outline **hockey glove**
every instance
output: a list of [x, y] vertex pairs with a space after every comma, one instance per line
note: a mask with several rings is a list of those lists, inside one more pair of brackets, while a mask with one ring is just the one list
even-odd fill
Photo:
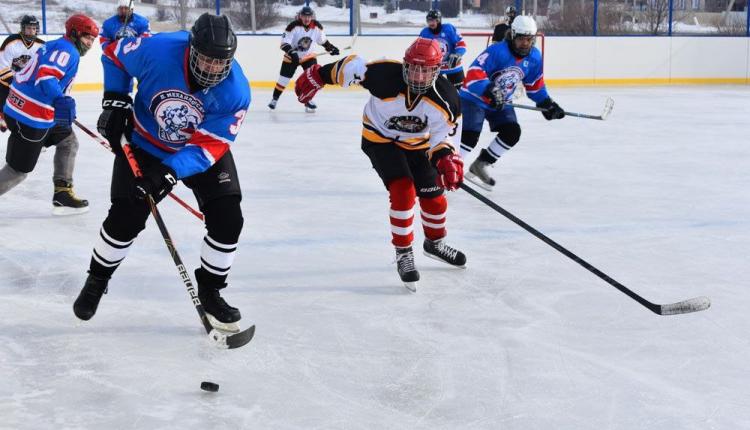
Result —
[[463, 159], [458, 155], [446, 150], [445, 154], [442, 149], [439, 153], [435, 154], [438, 157], [435, 166], [438, 172], [437, 185], [445, 190], [452, 191], [456, 190], [463, 181]]
[[56, 126], [71, 128], [72, 124], [76, 117], [76, 104], [74, 99], [69, 96], [60, 96], [53, 100], [52, 105], [54, 109], [54, 121]]
[[483, 96], [490, 107], [500, 110], [504, 108], [504, 97], [501, 90], [492, 83], [486, 87]]
[[327, 41], [325, 45], [324, 46], [326, 50], [329, 54], [333, 56], [338, 56], [340, 53], [340, 49], [335, 46], [328, 41]]
[[446, 61], [447, 68], [452, 69], [456, 67], [461, 63], [461, 58], [463, 58], [459, 55], [454, 53], [449, 55]]
[[548, 98], [537, 104], [537, 107], [545, 109], [542, 113], [545, 119], [548, 120], [561, 119], [565, 117], [565, 111], [555, 102], [550, 98]]
[[297, 80], [295, 86], [295, 92], [299, 102], [305, 104], [314, 98], [315, 94], [325, 86], [323, 79], [320, 74], [321, 65], [315, 64], [304, 71]]
[[102, 111], [97, 122], [97, 130], [108, 140], [113, 151], [117, 154], [122, 154], [122, 145], [121, 140], [124, 135], [129, 142], [131, 140], [133, 127], [132, 118], [132, 100], [130, 96], [116, 92], [106, 91], [102, 101]]
[[176, 174], [173, 169], [162, 163], [148, 170], [143, 176], [135, 178], [135, 196], [141, 200], [145, 200], [147, 195], [151, 195], [156, 203], [162, 199], [170, 192], [177, 181]]

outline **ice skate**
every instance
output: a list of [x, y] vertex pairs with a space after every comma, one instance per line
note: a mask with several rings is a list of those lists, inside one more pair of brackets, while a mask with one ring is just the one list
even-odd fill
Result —
[[203, 280], [199, 272], [201, 269], [196, 269], [196, 278], [198, 285], [198, 295], [204, 310], [206, 313], [210, 324], [217, 330], [232, 333], [238, 333], [240, 330], [239, 322], [241, 318], [241, 314], [239, 310], [229, 305], [220, 295], [220, 290], [226, 286], [226, 284], [215, 285], [211, 285]]
[[466, 256], [460, 251], [448, 245], [443, 237], [443, 239], [433, 241], [426, 238], [423, 245], [424, 254], [429, 257], [456, 267], [465, 268], [466, 260]]
[[471, 165], [465, 176], [468, 180], [484, 189], [491, 192], [495, 184], [495, 180], [488, 174], [487, 168], [493, 164], [477, 159]]
[[317, 106], [314, 102], [310, 101], [305, 104], [305, 111], [308, 113], [315, 113], [317, 108]]
[[82, 289], [74, 303], [73, 308], [75, 315], [80, 319], [86, 321], [92, 318], [96, 312], [102, 295], [107, 293], [107, 287], [109, 278], [89, 274]]
[[421, 278], [415, 266], [412, 247], [408, 247], [406, 248], [396, 248], [396, 261], [398, 274], [407, 289], [412, 292], [416, 292], [417, 281]]
[[77, 198], [73, 191], [71, 183], [61, 180], [54, 180], [53, 210], [52, 213], [59, 216], [66, 215], [82, 214], [89, 211], [89, 205], [87, 200]]
[[275, 110], [278, 100], [279, 99], [272, 99], [268, 104], [267, 106], [272, 110]]

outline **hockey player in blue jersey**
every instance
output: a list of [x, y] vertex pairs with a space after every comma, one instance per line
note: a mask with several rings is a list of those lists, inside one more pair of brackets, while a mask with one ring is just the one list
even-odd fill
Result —
[[440, 10], [430, 10], [426, 17], [427, 26], [420, 33], [419, 37], [437, 40], [443, 53], [443, 57], [440, 74], [444, 75], [457, 89], [461, 86], [465, 77], [463, 68], [461, 64], [462, 57], [466, 52], [466, 44], [458, 30], [452, 24], [446, 23], [442, 23], [442, 16]]
[[542, 113], [546, 120], [560, 119], [565, 116], [565, 111], [548, 95], [542, 72], [543, 68], [541, 52], [533, 46], [537, 30], [536, 22], [529, 16], [519, 16], [514, 21], [509, 34], [505, 41], [491, 45], [475, 59], [468, 70], [465, 82], [460, 91], [463, 118], [461, 142], [461, 154], [464, 158], [476, 147], [484, 120], [488, 121], [490, 128], [496, 135], [490, 144], [471, 165], [466, 178], [488, 190], [492, 189], [496, 181], [487, 173], [487, 169], [520, 140], [521, 128], [517, 120], [514, 108], [504, 104], [512, 101], [513, 94], [518, 85], [524, 85], [528, 97], [535, 102], [538, 107], [545, 109]]
[[77, 73], [80, 59], [91, 47], [99, 33], [98, 25], [90, 18], [76, 13], [65, 22], [65, 35], [38, 48], [22, 69], [15, 74], [3, 111], [10, 133], [6, 155], [6, 164], [0, 171], [0, 196], [17, 185], [35, 168], [43, 147], [55, 146], [53, 181], [54, 185], [53, 204], [53, 215], [64, 215], [88, 212], [88, 202], [77, 198], [72, 191], [72, 178], [78, 146], [78, 142], [71, 126], [76, 116], [75, 100], [67, 94]]
[[[203, 239], [200, 266], [195, 272], [199, 297], [212, 325], [219, 330], [239, 331], [240, 310], [228, 305], [220, 295], [233, 261], [243, 223], [240, 184], [230, 146], [238, 134], [250, 102], [250, 88], [240, 66], [234, 59], [237, 41], [228, 18], [205, 13], [197, 19], [189, 33], [184, 31], [157, 34], [147, 38], [123, 38], [108, 46], [105, 53], [118, 67], [108, 81], [97, 126], [118, 154], [115, 158], [111, 186], [111, 207], [101, 229], [90, 260], [89, 275], [74, 305], [75, 315], [84, 321], [93, 317], [111, 276], [123, 260], [136, 237], [144, 228], [150, 212], [145, 196], [151, 195], [158, 203], [180, 179], [194, 194], [205, 217], [206, 234]], [[128, 140], [144, 176], [135, 178], [122, 151], [121, 140], [123, 136]], [[131, 78], [139, 79], [134, 101], [127, 95], [128, 83]]]
[[[117, 14], [109, 18], [103, 22], [99, 41], [103, 52], [108, 45], [115, 41], [125, 37], [147, 37], [151, 35], [149, 23], [148, 19], [143, 16], [133, 12], [132, 4], [132, 0], [118, 0]], [[113, 62], [104, 55], [102, 55], [101, 59], [104, 70], [105, 88], [108, 84], [107, 79], [117, 74], [107, 70], [118, 67]], [[132, 92], [133, 86], [131, 79], [128, 93]]]

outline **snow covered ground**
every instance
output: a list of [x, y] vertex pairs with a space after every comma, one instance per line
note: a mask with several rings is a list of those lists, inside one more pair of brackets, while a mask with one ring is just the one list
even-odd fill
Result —
[[[0, 198], [0, 429], [312, 429], [750, 429], [748, 279], [750, 230], [748, 86], [736, 87], [552, 89], [552, 94], [567, 110], [597, 112], [607, 94], [617, 101], [609, 122], [575, 119], [547, 122], [536, 112], [520, 111], [523, 139], [493, 170], [500, 185], [489, 197], [651, 301], [666, 303], [701, 295], [711, 296], [713, 307], [700, 313], [659, 318], [463, 192], [450, 194], [449, 241], [468, 254], [468, 269], [459, 271], [417, 255], [422, 278], [417, 295], [408, 293], [399, 283], [389, 242], [388, 197], [359, 147], [360, 116], [367, 94], [357, 91], [326, 91], [318, 97], [319, 112], [309, 116], [288, 92], [273, 113], [264, 108], [271, 92], [258, 91], [234, 151], [244, 191], [245, 227], [225, 298], [243, 311], [244, 325], [257, 324], [256, 338], [247, 346], [233, 351], [214, 350], [209, 344], [155, 225], [150, 221], [112, 281], [98, 313], [90, 322], [77, 322], [70, 308], [85, 278], [90, 252], [107, 209], [111, 156], [82, 133], [75, 190], [91, 202], [91, 213], [61, 219], [50, 216], [52, 151], [44, 152], [36, 169], [23, 184]], [[184, 261], [193, 268], [197, 265], [203, 229], [199, 221], [167, 199], [159, 205]], [[77, 93], [80, 121], [94, 127], [99, 109], [99, 93]], [[198, 385], [206, 379], [222, 385], [218, 393], [201, 392]], [[194, 201], [183, 186], [175, 193]]]

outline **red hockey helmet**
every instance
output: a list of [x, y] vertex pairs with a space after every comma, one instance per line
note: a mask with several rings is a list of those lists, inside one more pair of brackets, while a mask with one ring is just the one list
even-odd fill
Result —
[[92, 46], [81, 40], [82, 36], [89, 35], [95, 38], [99, 36], [99, 28], [95, 21], [86, 15], [80, 14], [75, 14], [68, 18], [65, 24], [65, 36], [72, 41], [73, 41], [80, 55], [84, 55], [89, 49]]
[[426, 93], [433, 85], [439, 74], [440, 66], [443, 58], [443, 54], [439, 44], [436, 40], [425, 38], [417, 38], [417, 40], [409, 46], [405, 53], [404, 60], [403, 74], [404, 80], [412, 92], [419, 94]]

